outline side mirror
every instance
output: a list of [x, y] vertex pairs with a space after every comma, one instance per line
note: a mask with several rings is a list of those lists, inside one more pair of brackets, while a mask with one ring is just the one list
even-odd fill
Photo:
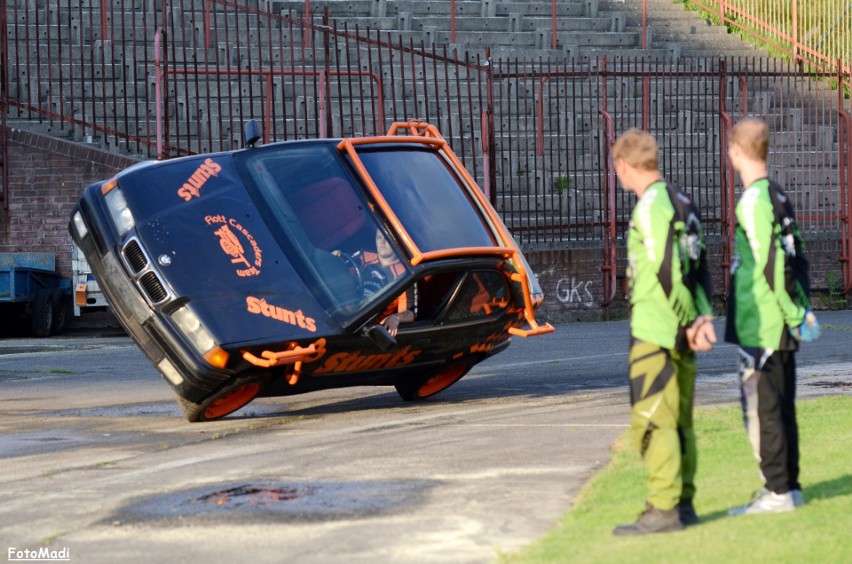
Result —
[[364, 333], [383, 353], [398, 345], [396, 339], [390, 335], [386, 328], [380, 324], [375, 324], [364, 329]]
[[261, 136], [260, 128], [256, 120], [253, 119], [246, 122], [243, 127], [244, 144], [244, 148], [253, 148]]

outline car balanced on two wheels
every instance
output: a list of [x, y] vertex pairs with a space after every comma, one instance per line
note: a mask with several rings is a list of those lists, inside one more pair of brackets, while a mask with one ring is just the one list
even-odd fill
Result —
[[434, 125], [414, 121], [394, 123], [386, 135], [358, 138], [303, 140], [257, 146], [257, 127], [247, 127], [245, 149], [134, 165], [110, 179], [88, 186], [72, 215], [69, 231], [85, 255], [117, 318], [174, 391], [188, 421], [210, 421], [231, 414], [257, 397], [281, 396], [349, 386], [393, 386], [404, 400], [415, 401], [435, 395], [462, 378], [476, 363], [507, 348], [512, 336], [534, 336], [554, 331], [549, 324], [538, 325], [534, 314], [544, 297], [521, 251], [480, 189]]

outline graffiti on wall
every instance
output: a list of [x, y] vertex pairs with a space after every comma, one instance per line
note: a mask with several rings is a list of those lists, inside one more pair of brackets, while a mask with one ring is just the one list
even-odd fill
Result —
[[530, 253], [534, 261], [531, 265], [538, 281], [544, 291], [545, 297], [541, 312], [555, 319], [593, 319], [601, 309], [602, 292], [598, 256], [591, 260], [577, 250], [572, 253], [557, 253], [549, 252], [543, 256]]
[[555, 296], [561, 303], [567, 305], [574, 304], [586, 307], [591, 307], [595, 305], [595, 300], [590, 288], [594, 283], [589, 280], [583, 280], [573, 276], [560, 278], [556, 283]]

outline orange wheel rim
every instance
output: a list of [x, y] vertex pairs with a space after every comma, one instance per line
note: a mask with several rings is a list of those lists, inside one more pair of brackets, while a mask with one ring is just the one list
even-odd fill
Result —
[[204, 412], [205, 419], [215, 419], [224, 416], [237, 410], [253, 400], [260, 390], [260, 384], [256, 382], [251, 382], [238, 387], [226, 393], [215, 400]]
[[426, 383], [418, 390], [417, 394], [419, 397], [424, 398], [439, 392], [449, 386], [462, 377], [467, 369], [467, 365], [463, 364], [456, 364], [446, 369], [440, 373], [426, 381]]

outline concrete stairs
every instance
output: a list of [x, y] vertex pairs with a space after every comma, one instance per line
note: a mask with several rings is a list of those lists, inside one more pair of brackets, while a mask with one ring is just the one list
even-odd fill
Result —
[[[532, 60], [561, 60], [566, 57], [595, 56], [603, 50], [621, 49], [638, 50], [640, 37], [636, 30], [624, 30], [624, 19], [620, 12], [598, 12], [598, 0], [560, 0], [557, 4], [557, 48], [553, 49], [552, 4], [544, 1], [462, 0], [456, 2], [456, 41], [452, 42], [450, 2], [442, 0], [417, 1], [413, 0], [355, 0], [351, 2], [335, 0], [316, 0], [311, 3], [312, 14], [318, 15], [327, 7], [331, 18], [348, 24], [351, 29], [371, 29], [401, 37], [406, 45], [411, 41], [428, 48], [445, 45], [460, 52], [471, 51], [480, 52], [489, 47], [493, 58]], [[284, 13], [301, 14], [304, 6], [301, 0], [272, 0], [272, 6]], [[655, 56], [668, 56], [668, 50], [651, 50]]]
[[[647, 8], [646, 14], [648, 31], [647, 41], [649, 46], [671, 49], [677, 57], [767, 57], [766, 53], [753, 44], [746, 44], [736, 35], [729, 34], [723, 26], [713, 25], [711, 20], [703, 18], [698, 12], [687, 10], [684, 3], [676, 3], [672, 0], [645, 0]], [[618, 10], [625, 18], [625, 29], [641, 33], [642, 17], [642, 0], [600, 0], [600, 10]]]
[[[497, 68], [525, 72], [533, 68], [518, 61], [561, 61], [570, 68], [600, 69], [600, 54], [611, 60], [638, 56], [665, 61], [672, 71], [682, 68], [699, 69], [726, 55], [755, 57], [753, 49], [668, 0], [648, 0], [651, 48], [641, 50], [640, 0], [559, 0], [558, 9], [557, 49], [553, 49], [549, 1], [458, 0], [455, 43], [451, 41], [449, 7], [447, 0], [313, 0], [310, 5], [316, 18], [327, 5], [336, 27], [391, 38], [393, 43], [466, 54], [472, 59], [489, 47]], [[600, 80], [591, 76], [554, 86], [544, 101], [545, 113], [564, 123], [559, 130], [544, 132], [542, 151], [537, 151], [536, 126], [538, 83], [518, 81], [510, 93], [495, 100], [497, 171], [502, 195], [497, 204], [509, 224], [600, 222], [600, 195], [603, 137], [597, 112], [601, 102]], [[40, 89], [38, 76], [25, 77], [23, 82], [10, 84], [11, 95], [51, 100], [55, 110], [64, 106], [69, 114], [82, 115], [82, 104], [98, 103], [96, 119], [119, 124], [131, 134], [148, 138], [156, 127], [150, 107], [153, 98], [152, 53], [142, 48], [120, 53], [85, 22], [66, 21], [60, 13], [48, 32], [44, 25], [28, 29], [32, 40], [26, 52], [11, 54], [18, 62], [48, 52], [47, 35], [55, 37], [59, 26], [71, 26], [86, 52], [72, 51], [62, 63], [41, 64], [40, 75], [75, 77], [76, 82], [65, 85], [63, 96]], [[665, 77], [650, 79], [652, 127], [666, 148], [666, 169], [680, 171], [672, 180], [689, 187], [697, 177], [707, 186], [720, 185], [720, 155], [711, 149], [719, 119], [714, 97], [719, 82], [676, 82]], [[445, 76], [436, 81], [430, 70], [403, 58], [381, 65], [357, 50], [333, 53], [333, 63], [375, 72], [386, 86], [386, 105], [404, 109], [405, 118], [416, 117], [447, 123], [463, 133], [455, 143], [470, 154], [481, 148], [480, 129], [471, 119], [483, 110], [478, 99], [456, 99], [451, 85], [467, 79], [465, 68], [448, 65]], [[233, 147], [241, 136], [228, 120], [264, 112], [261, 83], [244, 78], [222, 83], [200, 83], [187, 92], [174, 91], [179, 131], [193, 134], [192, 151], [207, 151]], [[192, 65], [200, 59], [238, 68], [281, 67], [282, 51], [272, 42], [303, 41], [299, 27], [271, 38], [263, 29], [246, 29], [244, 42], [213, 33], [210, 49], [187, 49], [178, 44], [169, 56], [172, 64]], [[820, 123], [799, 122], [795, 138], [774, 148], [779, 159], [798, 158], [803, 166], [790, 169], [791, 177], [800, 173], [809, 162], [825, 162], [829, 173], [807, 177], [819, 189], [836, 181], [836, 145]], [[277, 78], [274, 82], [275, 100], [289, 100], [278, 125], [308, 136], [307, 124], [317, 121], [316, 99], [306, 93], [289, 105], [299, 91], [298, 78]], [[639, 81], [611, 77], [607, 104], [619, 130], [640, 123]], [[361, 85], [342, 81], [331, 89], [336, 120], [353, 124], [341, 135], [359, 135], [358, 120], [372, 111], [358, 102]], [[129, 153], [139, 151], [133, 144], [98, 132], [90, 138], [80, 129], [45, 123], [37, 126], [51, 133]], [[756, 91], [749, 93], [749, 107], [761, 107], [765, 116], [784, 115], [796, 124], [794, 111]], [[198, 38], [203, 34], [202, 0], [193, 9], [172, 12], [172, 17]], [[272, 0], [268, 3], [277, 13], [297, 13], [305, 6], [302, 0]], [[116, 13], [115, 28], [132, 28], [139, 16], [130, 9]], [[284, 65], [320, 66], [310, 48]], [[796, 150], [804, 138], [819, 139], [819, 154], [808, 155]], [[27, 115], [13, 117], [10, 124], [26, 128]], [[238, 96], [250, 102], [237, 108], [228, 103]], [[598, 227], [585, 234], [592, 240], [601, 235]], [[228, 14], [228, 26], [236, 27], [236, 15]], [[719, 206], [718, 199], [709, 199], [702, 205]], [[82, 77], [98, 78], [94, 83], [81, 82]], [[729, 110], [736, 116], [738, 99]], [[207, 123], [214, 140], [206, 139]]]

